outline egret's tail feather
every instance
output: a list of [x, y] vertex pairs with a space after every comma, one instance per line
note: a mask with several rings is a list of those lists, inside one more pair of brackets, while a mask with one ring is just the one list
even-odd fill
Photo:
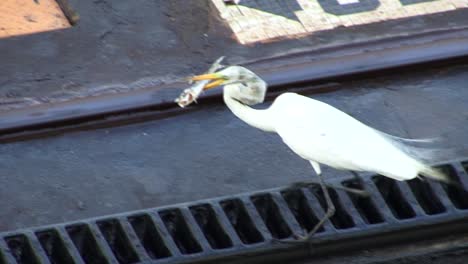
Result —
[[413, 146], [399, 142], [393, 141], [393, 144], [397, 146], [400, 150], [404, 152], [408, 155], [414, 158], [427, 164], [439, 163], [451, 160], [455, 157], [457, 157], [457, 149], [450, 147], [443, 147], [431, 146], [423, 147]]
[[457, 152], [455, 148], [451, 147], [447, 147], [441, 144], [442, 138], [438, 137], [434, 138], [416, 139], [412, 139], [402, 138], [383, 133], [379, 131], [387, 140], [404, 152], [410, 156], [416, 159], [425, 163], [439, 163], [443, 161], [447, 161], [452, 159], [457, 156]]
[[383, 135], [388, 138], [401, 143], [410, 144], [415, 144], [420, 143], [424, 144], [427, 143], [431, 144], [439, 142], [442, 140], [442, 137], [422, 138], [413, 139], [400, 137], [388, 134], [384, 132], [377, 130], [375, 130], [379, 133]]
[[429, 166], [423, 165], [422, 169], [420, 170], [420, 174], [421, 174], [426, 177], [441, 181], [445, 183], [452, 183], [453, 181], [449, 176], [440, 169], [433, 168]]
[[465, 190], [461, 183], [457, 181], [450, 178], [443, 170], [434, 168], [428, 166], [424, 166], [420, 171], [420, 175], [421, 174], [426, 177], [440, 181], [447, 184], [455, 187], [461, 190]]

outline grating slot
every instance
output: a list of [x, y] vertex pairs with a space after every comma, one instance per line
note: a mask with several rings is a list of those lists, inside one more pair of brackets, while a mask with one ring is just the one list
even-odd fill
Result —
[[237, 234], [241, 240], [244, 244], [249, 244], [258, 243], [264, 241], [263, 237], [253, 223], [246, 209], [242, 203], [239, 199], [235, 199], [231, 200], [227, 200], [220, 202], [220, 204], [224, 211], [227, 217], [234, 228]]
[[261, 194], [263, 195], [252, 196], [251, 199], [256, 208], [266, 225], [268, 229], [274, 238], [279, 239], [283, 239], [291, 236], [292, 232], [283, 218], [277, 205], [269, 194]]
[[30, 243], [25, 235], [18, 235], [14, 236], [6, 237], [5, 240], [12, 254], [16, 260], [19, 264], [33, 264], [37, 263], [39, 264], [40, 262], [35, 254], [33, 249]]
[[100, 249], [89, 227], [84, 224], [79, 225], [75, 225], [66, 227], [66, 230], [85, 263], [94, 264], [103, 264], [108, 263]]
[[447, 165], [443, 166], [436, 167], [442, 171], [454, 182], [459, 184], [457, 185], [441, 183], [450, 200], [451, 200], [455, 207], [459, 209], [468, 209], [468, 192], [464, 189], [462, 184], [456, 171], [453, 167], [453, 166]]
[[468, 172], [468, 161], [464, 161], [466, 162], [462, 162], [461, 164], [467, 174]]
[[2, 254], [4, 253], [0, 251], [0, 264], [8, 264], [8, 263], [4, 254]]
[[206, 204], [202, 205], [193, 206], [189, 208], [196, 221], [202, 230], [211, 247], [215, 249], [222, 249], [232, 247], [232, 241], [221, 226], [219, 222], [213, 209], [209, 205]]
[[[313, 211], [309, 206], [307, 200], [302, 191], [298, 190], [288, 190], [281, 193], [286, 202], [287, 202], [288, 206], [295, 217], [301, 228], [309, 232], [318, 224], [319, 220], [316, 216]], [[324, 231], [323, 226], [316, 232], [319, 233]]]
[[[341, 203], [335, 190], [328, 188], [329, 194], [335, 208], [335, 213], [330, 219], [335, 228], [340, 229], [345, 229], [354, 227], [355, 223], [351, 217], [343, 207]], [[325, 211], [327, 210], [327, 206], [325, 198], [322, 190], [320, 186], [317, 185], [310, 188], [313, 193], [317, 198], [320, 204]]]
[[47, 230], [35, 233], [42, 247], [46, 253], [49, 259], [52, 264], [62, 264], [74, 263], [74, 262], [66, 247], [57, 230], [51, 229], [52, 230]]
[[[355, 194], [347, 192], [352, 202], [362, 217], [366, 224], [376, 224], [384, 222], [384, 220], [380, 212], [376, 207], [374, 203], [370, 197], [365, 197]], [[345, 181], [342, 184], [347, 187], [355, 189], [364, 190], [364, 187], [360, 181], [356, 179]]]
[[387, 204], [395, 217], [399, 219], [406, 219], [415, 217], [415, 213], [407, 201], [403, 196], [398, 186], [395, 181], [387, 177], [381, 176], [376, 176], [372, 178], [372, 179]]
[[140, 260], [137, 255], [123, 229], [120, 223], [115, 219], [110, 219], [108, 220], [98, 221], [97, 225], [118, 261], [120, 263], [136, 263]]
[[160, 235], [150, 216], [146, 215], [142, 215], [136, 216], [129, 217], [129, 221], [138, 237], [145, 249], [150, 258], [155, 259], [160, 259], [167, 258], [171, 256], [169, 249], [167, 248]]
[[160, 215], [165, 225], [182, 254], [191, 254], [203, 251], [198, 242], [195, 239], [180, 211], [181, 210], [174, 209], [170, 210], [161, 211]]
[[419, 203], [425, 212], [425, 213], [430, 215], [443, 213], [447, 210], [442, 204], [438, 197], [434, 193], [433, 189], [432, 189], [427, 181], [422, 180], [416, 177], [415, 179], [407, 181], [410, 188]]

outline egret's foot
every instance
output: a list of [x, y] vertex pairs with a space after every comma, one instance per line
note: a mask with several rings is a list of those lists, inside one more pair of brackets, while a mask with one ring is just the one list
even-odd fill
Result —
[[[349, 193], [364, 197], [369, 197], [370, 193], [365, 190], [356, 189], [338, 185], [326, 184], [325, 185], [329, 188], [343, 190]], [[315, 186], [320, 185], [320, 182], [312, 181], [304, 181], [300, 182], [297, 182], [293, 183], [288, 187], [292, 189], [308, 188], [312, 186]]]
[[308, 243], [320, 229], [322, 227], [326, 220], [327, 220], [331, 217], [332, 217], [335, 211], [334, 206], [333, 206], [328, 210], [327, 210], [326, 214], [316, 225], [310, 232], [306, 233], [304, 234], [306, 235], [293, 234], [293, 239], [295, 240], [282, 240], [274, 238], [273, 237], [273, 242], [281, 243], [286, 244], [297, 244]]
[[293, 237], [294, 240], [282, 240], [274, 238], [271, 240], [276, 243], [287, 244], [302, 244], [307, 243], [310, 241], [314, 234], [309, 233], [305, 235], [302, 235], [294, 234]]

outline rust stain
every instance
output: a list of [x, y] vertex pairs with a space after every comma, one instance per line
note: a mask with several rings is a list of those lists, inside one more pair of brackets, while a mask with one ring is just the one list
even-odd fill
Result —
[[10, 37], [15, 36], [35, 33], [67, 28], [71, 25], [55, 0], [0, 0], [0, 38]]

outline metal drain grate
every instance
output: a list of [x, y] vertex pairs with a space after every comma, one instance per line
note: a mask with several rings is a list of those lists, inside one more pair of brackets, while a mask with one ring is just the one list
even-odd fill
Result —
[[[285, 248], [302, 246], [273, 243], [271, 239], [291, 239], [294, 233], [301, 234], [312, 229], [325, 210], [323, 194], [317, 185], [301, 189], [277, 189], [176, 205], [50, 226], [3, 233], [0, 242], [0, 263], [149, 263], [192, 262], [230, 258], [248, 255], [252, 258]], [[433, 181], [416, 179], [406, 182], [399, 182], [380, 176], [363, 177], [363, 182], [356, 179], [346, 179], [341, 182], [344, 186], [365, 189], [371, 193], [371, 197], [361, 197], [338, 190], [330, 189], [331, 195], [336, 207], [336, 215], [321, 228], [312, 242], [318, 250], [322, 242], [324, 248], [343, 238], [353, 238], [353, 247], [359, 247], [356, 239], [374, 236], [374, 243], [379, 239], [390, 241], [388, 232], [420, 232], [413, 228], [423, 224], [426, 230], [437, 226], [439, 230], [449, 230], [456, 227], [460, 233], [460, 223], [468, 231], [468, 191], [468, 166], [468, 162], [446, 164], [440, 167], [454, 180], [460, 183], [465, 190]], [[340, 249], [345, 248], [341, 242]]]

